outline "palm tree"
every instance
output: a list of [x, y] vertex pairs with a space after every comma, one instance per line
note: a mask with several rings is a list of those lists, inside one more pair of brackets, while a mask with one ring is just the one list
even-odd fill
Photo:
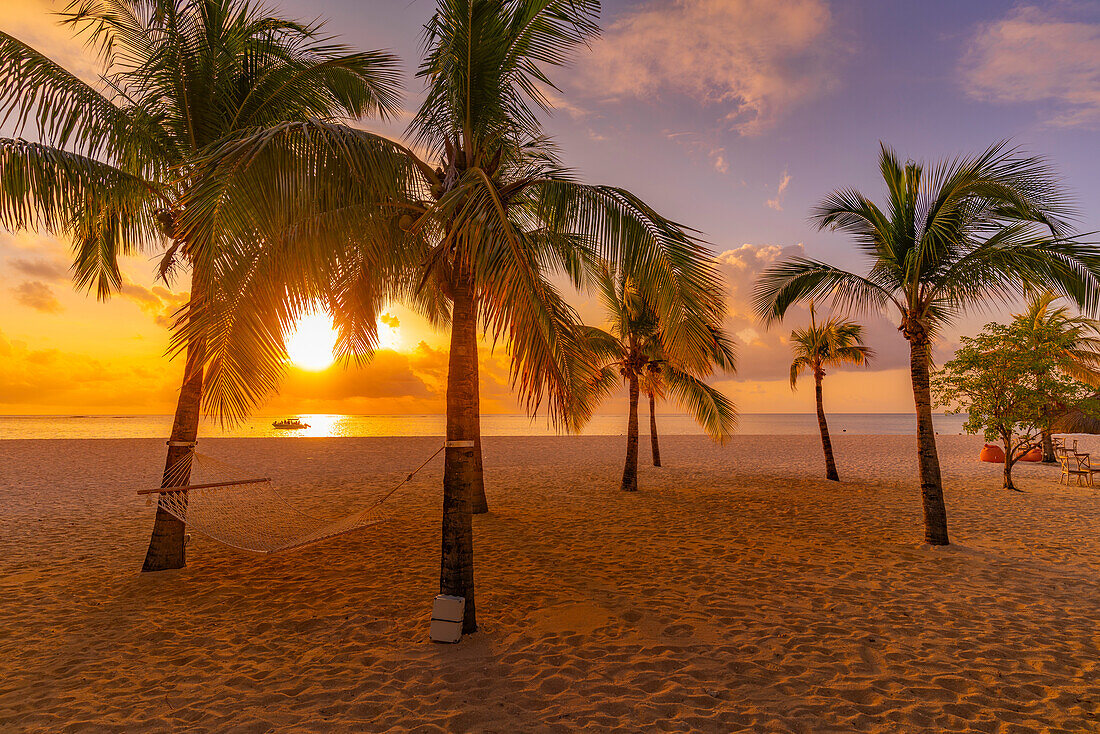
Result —
[[[73, 241], [75, 283], [105, 299], [123, 283], [117, 256], [138, 251], [163, 251], [159, 274], [167, 280], [179, 267], [191, 269], [190, 303], [179, 316], [181, 322], [191, 321], [217, 293], [216, 242], [192, 236], [181, 224], [187, 196], [200, 184], [198, 161], [220, 145], [246, 131], [284, 121], [396, 112], [397, 77], [394, 57], [382, 52], [356, 53], [332, 42], [318, 23], [305, 24], [277, 17], [242, 0], [74, 0], [60, 18], [96, 50], [106, 70], [96, 85], [88, 84], [18, 39], [0, 32], [0, 116], [14, 123], [17, 133], [30, 128], [41, 142], [0, 138], [0, 222], [8, 229], [43, 228]], [[163, 486], [186, 486], [189, 473], [168, 471], [186, 458], [196, 439], [203, 391], [208, 333], [196, 332], [178, 347], [187, 357], [168, 449]], [[185, 563], [184, 525], [159, 507], [143, 571], [183, 567]]]
[[[1071, 315], [1067, 306], [1053, 307], [1059, 296], [1047, 291], [1030, 295], [1023, 313], [1014, 315], [1014, 326], [1023, 329], [1028, 341], [1033, 347], [1051, 349], [1061, 370], [1071, 377], [1094, 387], [1100, 387], [1100, 322], [1081, 315]], [[1056, 462], [1049, 427], [1042, 431], [1043, 462], [1048, 463]], [[1054, 419], [1055, 409], [1053, 405], [1048, 411], [1049, 419]]]
[[657, 399], [663, 400], [666, 396], [666, 388], [659, 365], [650, 365], [644, 374], [639, 376], [641, 391], [645, 393], [648, 399], [651, 442], [651, 450], [653, 467], [662, 467], [661, 463], [657, 425], [655, 413]]
[[873, 351], [864, 345], [862, 335], [863, 327], [855, 322], [833, 315], [823, 325], [816, 324], [814, 307], [811, 301], [810, 308], [811, 323], [809, 327], [792, 331], [791, 340], [794, 357], [790, 370], [790, 382], [792, 390], [796, 388], [798, 377], [804, 372], [809, 371], [814, 375], [816, 407], [826, 465], [827, 480], [840, 481], [836, 467], [826, 417], [823, 406], [822, 385], [826, 367], [849, 364], [863, 367], [873, 355]]
[[765, 321], [780, 320], [794, 302], [828, 296], [840, 310], [896, 308], [900, 321], [899, 329], [910, 345], [926, 542], [943, 546], [949, 542], [929, 389], [932, 337], [959, 313], [975, 305], [1009, 301], [1027, 288], [1055, 290], [1084, 308], [1096, 308], [1100, 291], [1100, 250], [1068, 239], [1069, 228], [1063, 219], [1070, 213], [1056, 178], [1042, 159], [1022, 156], [999, 142], [979, 155], [949, 159], [928, 170], [914, 162], [902, 164], [891, 149], [881, 146], [880, 169], [889, 194], [885, 211], [854, 189], [836, 190], [817, 207], [813, 216], [819, 228], [843, 231], [853, 236], [858, 249], [871, 260], [867, 274], [859, 275], [814, 259], [796, 258], [771, 266], [759, 278], [754, 295], [755, 308]]
[[703, 381], [717, 368], [733, 370], [735, 357], [733, 345], [717, 325], [724, 308], [719, 290], [712, 293], [713, 302], [707, 311], [693, 314], [710, 337], [698, 344], [699, 352], [683, 363], [666, 350], [661, 314], [651, 305], [651, 299], [635, 279], [622, 272], [615, 274], [605, 266], [598, 279], [599, 291], [610, 321], [610, 332], [592, 326], [585, 329], [584, 340], [602, 364], [596, 390], [588, 394], [595, 399], [603, 398], [622, 380], [628, 385], [629, 405], [626, 458], [621, 485], [622, 491], [637, 491], [638, 441], [638, 406], [640, 389], [644, 384], [650, 396], [650, 412], [655, 464], [659, 466], [654, 415], [655, 391], [666, 388], [691, 412], [701, 427], [717, 441], [724, 442], [734, 429], [737, 411], [727, 397]]
[[[513, 382], [532, 414], [544, 406], [556, 424], [575, 429], [590, 415], [586, 394], [595, 376], [578, 341], [578, 320], [551, 279], [558, 274], [583, 288], [597, 261], [624, 263], [657, 295], [652, 305], [665, 324], [664, 348], [688, 363], [711, 334], [692, 315], [709, 310], [720, 277], [704, 244], [624, 189], [581, 183], [559, 161], [554, 147], [542, 132], [539, 111], [548, 109], [546, 69], [566, 62], [574, 49], [597, 33], [595, 0], [442, 0], [424, 29], [425, 56], [418, 73], [428, 90], [402, 141], [348, 126], [316, 121], [275, 125], [210, 157], [208, 177], [219, 182], [191, 199], [190, 217], [231, 242], [220, 267], [238, 283], [206, 311], [206, 320], [224, 325], [222, 342], [209, 354], [212, 371], [228, 376], [211, 389], [225, 395], [241, 393], [240, 354], [268, 387], [277, 377], [282, 358], [282, 335], [305, 296], [322, 292], [343, 335], [341, 349], [349, 358], [368, 346], [360, 328], [376, 316], [360, 294], [378, 285], [374, 263], [404, 261], [405, 270], [389, 288], [389, 297], [411, 301], [450, 329], [440, 591], [466, 598], [465, 632], [476, 631], [473, 568], [472, 509], [481, 480], [479, 456], [478, 327], [510, 350]], [[252, 278], [254, 271], [281, 270], [278, 288]]]

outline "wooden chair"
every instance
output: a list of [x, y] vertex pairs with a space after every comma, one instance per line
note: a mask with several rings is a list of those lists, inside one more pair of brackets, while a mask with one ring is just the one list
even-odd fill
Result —
[[1076, 477], [1076, 486], [1081, 486], [1082, 476], [1087, 486], [1093, 487], [1093, 474], [1100, 473], [1100, 466], [1092, 466], [1089, 454], [1064, 451], [1057, 456], [1061, 467], [1061, 472], [1059, 483], [1064, 479], [1067, 487], [1071, 476]]

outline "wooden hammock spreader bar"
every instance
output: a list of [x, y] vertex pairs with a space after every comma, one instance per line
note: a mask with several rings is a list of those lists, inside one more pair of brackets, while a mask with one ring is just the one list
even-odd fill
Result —
[[258, 484], [272, 481], [270, 478], [257, 478], [253, 479], [180, 486], [154, 489], [138, 490], [136, 494], [141, 495], [173, 493], [199, 489], [228, 487], [242, 485]]

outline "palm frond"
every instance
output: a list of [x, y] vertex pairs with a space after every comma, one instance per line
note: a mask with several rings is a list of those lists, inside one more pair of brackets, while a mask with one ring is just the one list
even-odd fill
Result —
[[691, 375], [671, 368], [665, 375], [669, 394], [681, 404], [713, 440], [723, 443], [733, 434], [737, 424], [738, 414], [732, 402], [722, 393], [705, 382]]

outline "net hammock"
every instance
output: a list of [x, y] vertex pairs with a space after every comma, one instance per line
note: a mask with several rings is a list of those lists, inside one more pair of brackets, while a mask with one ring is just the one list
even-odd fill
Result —
[[227, 546], [250, 552], [265, 554], [294, 550], [388, 520], [390, 515], [383, 503], [442, 451], [443, 446], [395, 487], [363, 509], [336, 519], [320, 519], [297, 509], [276, 490], [270, 478], [250, 475], [235, 467], [195, 451], [192, 444], [189, 448], [164, 474], [163, 488], [140, 490], [138, 495], [146, 495], [150, 502], [158, 494], [158, 506], [194, 530]]

